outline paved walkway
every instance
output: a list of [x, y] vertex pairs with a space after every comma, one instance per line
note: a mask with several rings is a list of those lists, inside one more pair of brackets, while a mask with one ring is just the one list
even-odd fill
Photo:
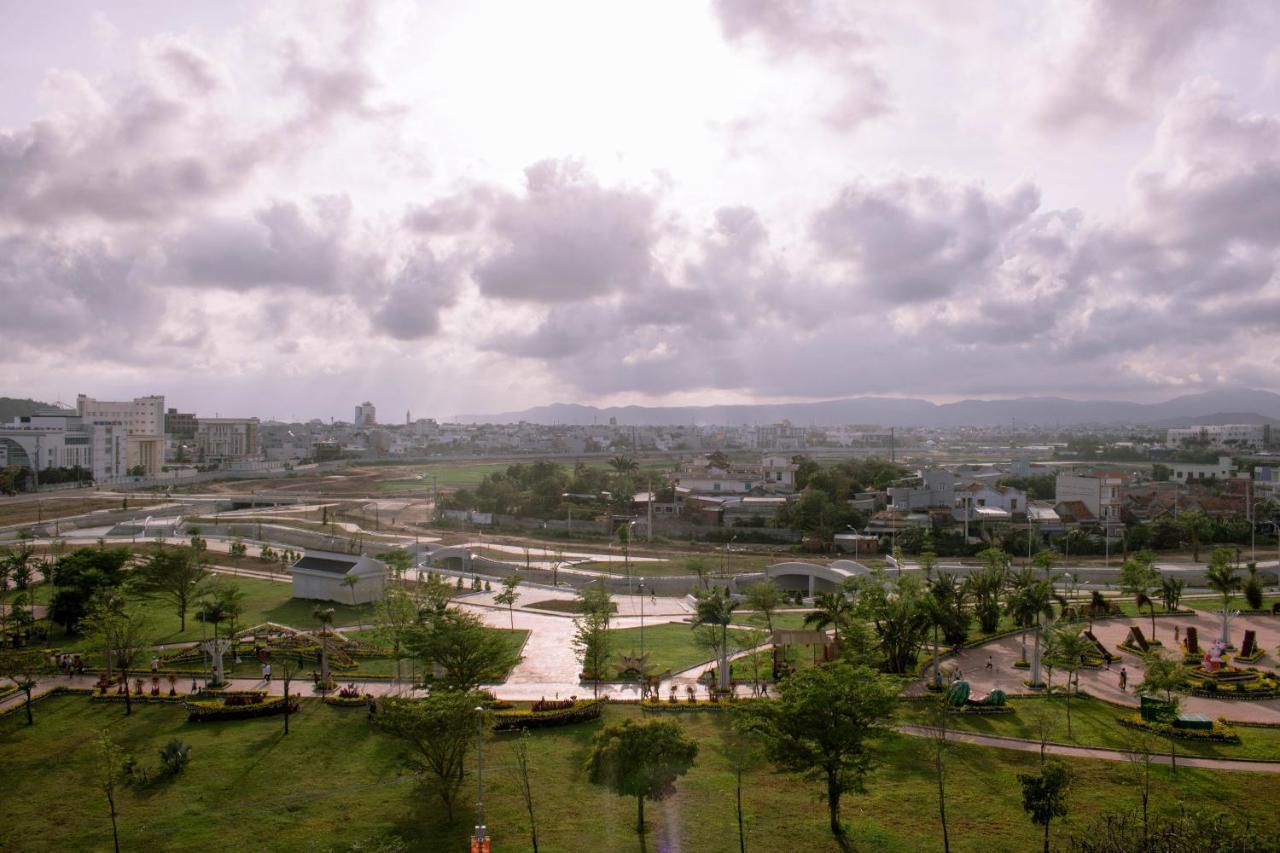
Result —
[[[1108, 702], [1137, 707], [1140, 701], [1135, 691], [1143, 676], [1140, 656], [1117, 649], [1131, 626], [1138, 625], [1146, 636], [1151, 632], [1151, 619], [1122, 617], [1095, 622], [1093, 632], [1110, 651], [1121, 654], [1121, 661], [1111, 664], [1111, 669], [1080, 670], [1079, 683], [1082, 690]], [[978, 646], [969, 647], [943, 661], [943, 671], [958, 669], [974, 690], [985, 692], [998, 688], [1010, 695], [1027, 695], [1033, 692], [1024, 683], [1031, 678], [1030, 671], [1012, 666], [1021, 656], [1021, 635], [1013, 635]], [[1266, 723], [1280, 725], [1280, 699], [1249, 701], [1218, 700], [1184, 695], [1181, 700], [1182, 710], [1245, 723]], [[1271, 615], [1240, 615], [1232, 620], [1231, 632], [1236, 644], [1240, 642], [1245, 629], [1257, 630], [1258, 644], [1268, 653], [1253, 666], [1274, 671], [1276, 646], [1280, 643], [1280, 619]], [[1170, 648], [1174, 647], [1173, 635], [1175, 625], [1184, 638], [1187, 626], [1196, 626], [1203, 648], [1220, 633], [1220, 620], [1216, 614], [1197, 611], [1193, 614], [1156, 617], [1156, 635]], [[924, 695], [925, 678], [908, 687], [907, 694]], [[1118, 685], [1121, 667], [1128, 671], [1128, 688], [1122, 691]], [[1032, 656], [1034, 631], [1027, 633], [1027, 658]], [[1065, 683], [1062, 671], [1056, 670], [1053, 677], [1058, 684]], [[989, 656], [994, 667], [990, 670], [985, 667]]]
[[[1178, 755], [1177, 766], [1202, 769], [1270, 773], [1280, 773], [1280, 761], [1255, 761], [1232, 759], [1204, 758]], [[953, 731], [947, 731], [947, 740], [989, 747], [1039, 753], [1042, 745], [1037, 741]], [[1045, 753], [1073, 758], [1113, 761], [1130, 761], [1130, 753], [1114, 749], [1083, 747], [1051, 743], [1045, 745]], [[912, 736], [935, 737], [935, 731], [927, 727], [906, 725], [897, 727], [898, 732]], [[1152, 754], [1152, 763], [1168, 765], [1171, 761], [1168, 753]]]

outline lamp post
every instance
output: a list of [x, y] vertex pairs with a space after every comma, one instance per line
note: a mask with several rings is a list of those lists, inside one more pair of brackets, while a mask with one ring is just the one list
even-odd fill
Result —
[[645, 584], [642, 579], [639, 583], [640, 603], [640, 644], [641, 656], [643, 659], [645, 653], [644, 640], [644, 608]]
[[473, 841], [479, 842], [481, 846], [485, 846], [487, 831], [484, 820], [483, 803], [483, 721], [484, 710], [482, 706], [476, 706], [475, 710], [477, 714], [477, 822], [475, 828]]

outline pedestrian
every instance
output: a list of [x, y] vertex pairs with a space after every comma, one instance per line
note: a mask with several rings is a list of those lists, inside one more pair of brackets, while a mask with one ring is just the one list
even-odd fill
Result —
[[265, 682], [270, 683], [271, 679], [271, 667], [269, 663], [264, 663], [262, 666], [262, 672], [263, 678]]
[[366, 694], [367, 714], [367, 718], [369, 722], [373, 722], [376, 712], [376, 698], [371, 694]]
[[954, 681], [957, 682], [963, 680], [962, 670], [957, 666], [954, 671]]
[[152, 674], [159, 672], [160, 664], [160, 660], [158, 656], [153, 656], [150, 666]]
[[993, 659], [991, 655], [988, 655], [986, 664], [985, 669], [989, 671], [993, 670]]
[[1175, 645], [1178, 645], [1180, 642], [1180, 626], [1175, 625]]
[[1120, 688], [1123, 692], [1127, 690], [1127, 671], [1125, 667], [1122, 667], [1120, 671]]

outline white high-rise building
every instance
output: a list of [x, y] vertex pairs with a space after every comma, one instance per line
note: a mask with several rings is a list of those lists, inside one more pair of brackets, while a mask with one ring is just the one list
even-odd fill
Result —
[[86, 421], [114, 422], [124, 426], [127, 438], [127, 466], [131, 469], [141, 466], [146, 476], [154, 476], [160, 473], [164, 460], [165, 438], [165, 410], [164, 397], [160, 395], [147, 396], [127, 401], [100, 401], [82, 394], [77, 396], [77, 414]]
[[356, 406], [355, 410], [353, 423], [357, 429], [372, 427], [377, 424], [375, 406], [370, 402], [366, 401]]

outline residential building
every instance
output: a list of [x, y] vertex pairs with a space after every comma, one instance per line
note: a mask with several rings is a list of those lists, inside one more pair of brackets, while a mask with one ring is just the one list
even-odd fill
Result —
[[934, 468], [925, 470], [921, 475], [923, 487], [893, 487], [888, 490], [890, 507], [895, 510], [920, 510], [935, 507], [953, 508], [956, 503], [956, 476], [946, 469]]
[[1064, 472], [1057, 475], [1055, 482], [1055, 504], [1060, 516], [1065, 514], [1062, 508], [1066, 504], [1065, 515], [1069, 515], [1078, 521], [1089, 521], [1073, 504], [1079, 502], [1087, 511], [1090, 517], [1109, 526], [1121, 523], [1124, 490], [1129, 481], [1129, 475], [1120, 471], [1096, 471], [1087, 473]]
[[756, 426], [750, 440], [753, 448], [764, 450], [802, 450], [807, 446], [808, 429], [803, 427], [793, 427], [787, 420], [778, 424], [763, 426]]
[[961, 491], [961, 498], [973, 508], [994, 507], [1011, 514], [1026, 514], [1028, 504], [1026, 492], [1010, 486], [998, 486], [975, 482]]
[[196, 440], [197, 452], [205, 463], [216, 463], [238, 461], [257, 458], [259, 454], [258, 439], [258, 420], [254, 418], [199, 418]]
[[1175, 447], [1189, 443], [1194, 444], [1202, 444], [1212, 449], [1261, 449], [1271, 444], [1271, 425], [1253, 424], [1191, 426], [1183, 428], [1173, 428], [1168, 430], [1166, 440], [1168, 445]]
[[1192, 482], [1200, 480], [1224, 480], [1236, 477], [1237, 473], [1231, 457], [1227, 456], [1221, 456], [1216, 463], [1168, 463], [1171, 471], [1170, 478], [1173, 482], [1178, 483]]
[[354, 426], [358, 429], [364, 429], [376, 425], [376, 411], [375, 407], [371, 402], [365, 401], [355, 407], [353, 420]]
[[130, 401], [102, 401], [79, 394], [77, 398], [77, 415], [86, 421], [118, 423], [125, 427], [127, 439], [127, 466], [131, 470], [140, 468], [147, 477], [159, 474], [164, 461], [165, 447], [165, 415], [164, 396], [157, 395], [135, 398]]

